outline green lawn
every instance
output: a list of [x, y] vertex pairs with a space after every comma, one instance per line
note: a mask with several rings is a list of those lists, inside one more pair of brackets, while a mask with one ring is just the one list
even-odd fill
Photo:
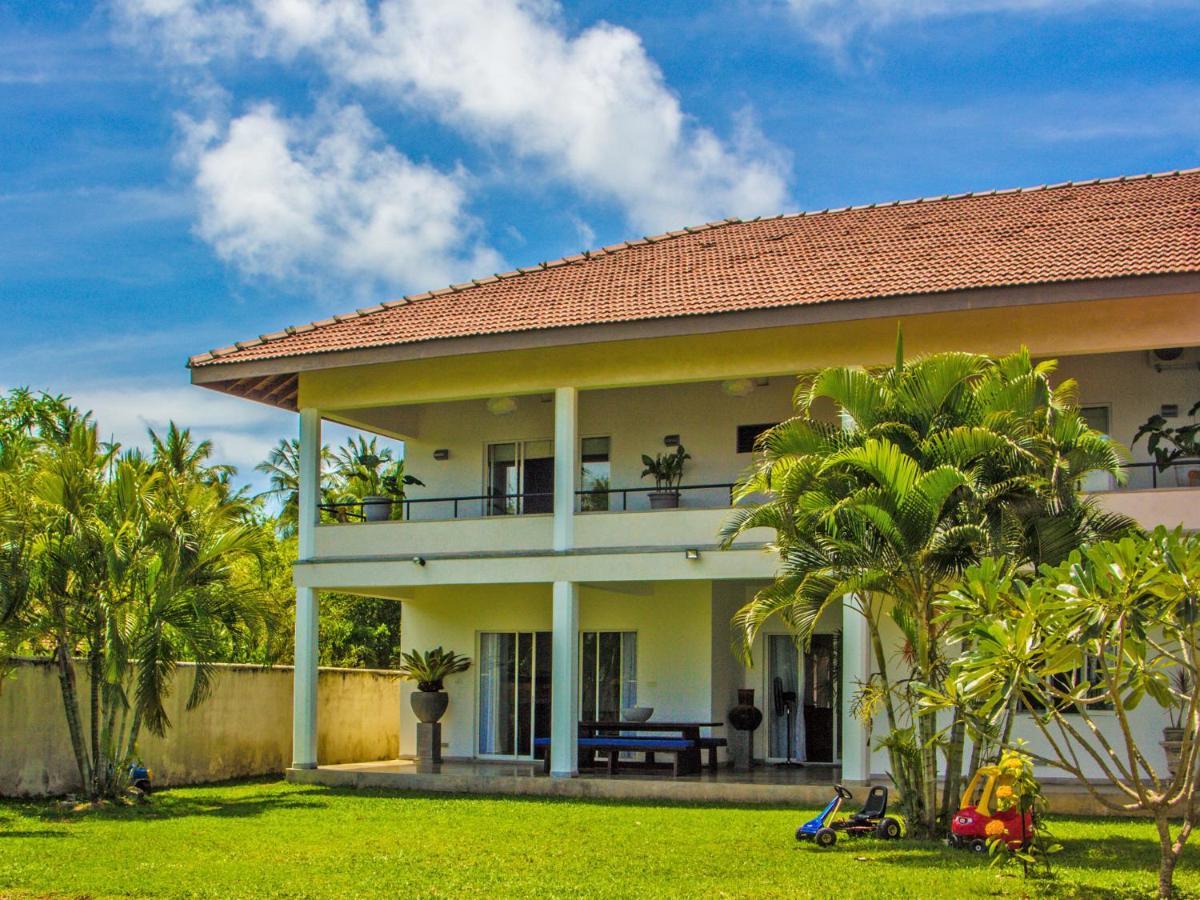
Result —
[[[1150, 893], [1157, 856], [1151, 825], [1137, 820], [1063, 819], [1053, 826], [1066, 848], [1056, 858], [1056, 880], [1029, 883], [970, 854], [911, 842], [845, 841], [829, 851], [795, 843], [793, 832], [810, 811], [751, 807], [660, 806], [631, 803], [404, 795], [334, 790], [269, 782], [168, 790], [142, 806], [60, 815], [52, 805], [0, 803], [0, 896], [80, 896], [155, 895], [220, 897], [278, 895], [311, 897], [505, 895], [878, 897], [1065, 896], [1136, 896]], [[1191, 894], [1200, 890], [1195, 857], [1186, 859], [1176, 881]]]

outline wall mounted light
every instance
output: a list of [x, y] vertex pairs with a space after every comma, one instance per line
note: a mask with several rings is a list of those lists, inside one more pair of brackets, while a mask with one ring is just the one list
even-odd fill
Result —
[[723, 381], [722, 386], [723, 391], [730, 396], [739, 397], [746, 397], [754, 391], [755, 387], [755, 382], [748, 378], [743, 378], [739, 379]]
[[495, 416], [502, 416], [510, 414], [516, 410], [517, 406], [517, 402], [515, 397], [508, 396], [488, 399], [486, 405], [488, 411]]
[[423, 557], [419, 556], [414, 556], [411, 561], [416, 565], [422, 567], [426, 566], [426, 561]]
[[680, 443], [680, 437], [678, 434], [664, 435], [663, 442], [666, 447], [677, 447]]
[[689, 548], [684, 550], [685, 559], [690, 560], [700, 560], [700, 551], [695, 548]]
[[450, 451], [446, 448], [434, 449], [433, 456], [434, 460], [443, 461], [448, 460], [450, 456]]

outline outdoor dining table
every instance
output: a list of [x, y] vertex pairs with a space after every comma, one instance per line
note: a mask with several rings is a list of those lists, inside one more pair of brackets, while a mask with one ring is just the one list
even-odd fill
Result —
[[724, 727], [724, 722], [672, 721], [655, 721], [633, 722], [614, 720], [585, 720], [579, 722], [579, 738], [592, 737], [605, 734], [617, 734], [633, 732], [676, 733], [683, 739], [691, 742], [692, 748], [680, 752], [681, 769], [689, 773], [699, 773], [702, 765], [701, 729]]

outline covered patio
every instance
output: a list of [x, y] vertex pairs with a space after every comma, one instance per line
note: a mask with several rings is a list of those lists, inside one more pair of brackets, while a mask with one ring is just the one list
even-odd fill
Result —
[[751, 803], [813, 805], [828, 801], [832, 786], [840, 777], [840, 766], [812, 764], [801, 767], [764, 764], [742, 773], [723, 766], [715, 773], [706, 768], [700, 774], [674, 777], [669, 772], [625, 770], [613, 777], [600, 770], [586, 771], [571, 779], [545, 776], [541, 761], [448, 761], [433, 767], [418, 766], [415, 760], [398, 760], [320, 766], [312, 769], [291, 768], [286, 772], [289, 782], [349, 788], [523, 796], [571, 797], [690, 802]]

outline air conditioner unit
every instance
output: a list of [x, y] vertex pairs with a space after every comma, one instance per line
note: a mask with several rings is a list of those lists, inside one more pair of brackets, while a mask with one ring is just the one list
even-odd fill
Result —
[[1173, 348], [1160, 348], [1147, 351], [1148, 364], [1157, 371], [1200, 369], [1200, 348], [1189, 348], [1175, 347]]

